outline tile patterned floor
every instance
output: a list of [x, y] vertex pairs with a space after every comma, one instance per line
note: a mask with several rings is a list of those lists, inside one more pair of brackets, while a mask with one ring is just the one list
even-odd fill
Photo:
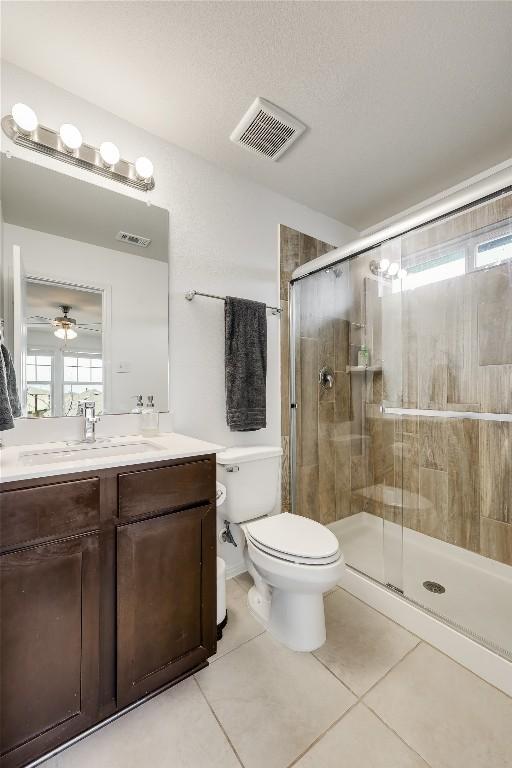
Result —
[[329, 641], [314, 654], [296, 654], [277, 644], [249, 614], [245, 600], [251, 579], [244, 574], [228, 583], [229, 622], [212, 665], [45, 763], [43, 768], [142, 768], [342, 768], [512, 768], [512, 699], [339, 588], [325, 598]]

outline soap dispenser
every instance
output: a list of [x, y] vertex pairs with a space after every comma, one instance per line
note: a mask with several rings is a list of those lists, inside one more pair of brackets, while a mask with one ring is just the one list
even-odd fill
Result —
[[142, 412], [143, 408], [143, 396], [141, 395], [137, 395], [132, 397], [136, 397], [136, 406], [132, 409], [132, 413], [140, 414]]
[[153, 395], [148, 395], [146, 406], [141, 409], [141, 434], [146, 437], [155, 436], [159, 433], [159, 413], [155, 408]]

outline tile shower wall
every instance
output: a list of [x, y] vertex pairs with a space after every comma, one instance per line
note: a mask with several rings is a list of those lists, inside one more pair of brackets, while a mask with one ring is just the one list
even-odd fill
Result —
[[[290, 511], [290, 400], [289, 396], [290, 376], [289, 334], [288, 317], [288, 286], [293, 271], [299, 266], [331, 250], [335, 247], [286, 226], [280, 225], [280, 281], [281, 321], [281, 429], [283, 454], [282, 465], [281, 501], [283, 511]], [[318, 350], [319, 338], [315, 330], [310, 327], [308, 331], [311, 335], [304, 338], [304, 361], [307, 367], [306, 384], [304, 390], [307, 408], [308, 425], [312, 425], [311, 443], [308, 435], [308, 447], [304, 452], [310, 479], [308, 486], [313, 507], [318, 508], [318, 500], [314, 495], [318, 493], [320, 459], [318, 451], [318, 435], [320, 428], [320, 423], [315, 381], [318, 375]], [[327, 468], [324, 455], [323, 472]], [[332, 345], [334, 352], [334, 339]]]
[[[297, 512], [327, 524], [364, 510], [436, 538], [512, 565], [512, 422], [382, 415], [380, 405], [437, 410], [512, 413], [512, 260], [480, 269], [473, 262], [477, 245], [512, 230], [512, 194], [400, 238], [337, 268], [309, 277], [298, 284], [296, 355], [297, 421]], [[466, 259], [466, 274], [396, 293], [371, 276], [369, 263], [384, 257], [402, 261], [410, 270], [457, 251]], [[285, 310], [289, 272], [327, 246], [284, 227], [281, 232], [281, 296]], [[283, 508], [289, 508], [289, 362], [287, 328], [282, 329], [282, 429], [285, 460], [283, 475]], [[324, 364], [335, 370], [335, 388], [323, 391], [317, 377]], [[371, 370], [357, 371], [357, 350], [362, 343], [369, 345]]]

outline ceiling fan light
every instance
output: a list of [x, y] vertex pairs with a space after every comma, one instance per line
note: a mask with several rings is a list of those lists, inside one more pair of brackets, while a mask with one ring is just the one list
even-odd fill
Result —
[[54, 331], [54, 335], [58, 338], [64, 340], [71, 340], [77, 338], [77, 332], [71, 328], [63, 328], [61, 327]]

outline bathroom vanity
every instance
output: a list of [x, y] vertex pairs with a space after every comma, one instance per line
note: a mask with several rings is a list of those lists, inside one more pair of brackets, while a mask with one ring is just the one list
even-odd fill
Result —
[[146, 441], [130, 437], [118, 444], [106, 443], [75, 457], [65, 444], [3, 449], [0, 491], [0, 548], [2, 701], [1, 702], [1, 768], [19, 768], [115, 714], [205, 666], [216, 649], [216, 563], [215, 452], [221, 447], [177, 435], [166, 435]]

